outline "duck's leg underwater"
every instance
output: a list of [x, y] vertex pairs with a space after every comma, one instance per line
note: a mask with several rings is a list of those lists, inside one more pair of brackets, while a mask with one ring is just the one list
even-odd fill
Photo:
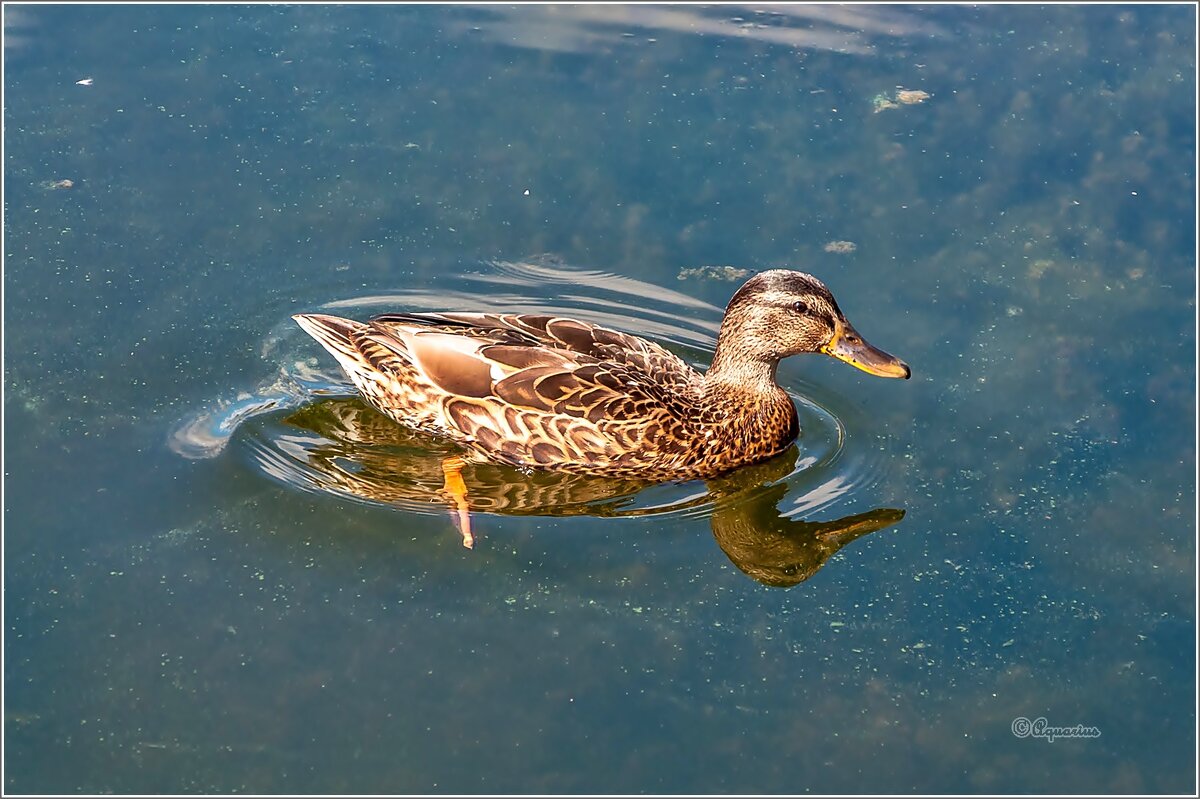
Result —
[[471, 530], [466, 486], [461, 474], [464, 463], [463, 459], [459, 457], [448, 457], [443, 460], [442, 467], [444, 475], [444, 491], [447, 497], [453, 502], [455, 507], [451, 514], [462, 537], [463, 546], [472, 549], [475, 541]]

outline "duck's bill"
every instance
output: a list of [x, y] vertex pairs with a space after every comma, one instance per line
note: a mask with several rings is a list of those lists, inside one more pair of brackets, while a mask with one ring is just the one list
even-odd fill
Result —
[[894, 356], [871, 345], [848, 324], [839, 324], [834, 337], [821, 351], [870, 374], [882, 377], [909, 379], [912, 371], [907, 364]]

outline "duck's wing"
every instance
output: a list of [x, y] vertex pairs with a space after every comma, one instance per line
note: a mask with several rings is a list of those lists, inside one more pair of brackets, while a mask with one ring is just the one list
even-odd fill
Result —
[[416, 325], [474, 337], [491, 337], [497, 341], [579, 353], [608, 363], [621, 365], [663, 386], [681, 388], [692, 384], [696, 377], [695, 371], [684, 361], [658, 344], [640, 337], [571, 318], [541, 314], [437, 313], [408, 313], [377, 316], [370, 321], [385, 327], [391, 324]]
[[546, 316], [470, 314], [395, 314], [374, 318], [351, 337], [355, 347], [381, 371], [420, 376], [416, 381], [440, 395], [441, 427], [498, 458], [519, 465], [570, 465], [613, 466], [683, 456], [681, 440], [691, 425], [699, 375], [676, 356], [648, 341], [573, 320]]

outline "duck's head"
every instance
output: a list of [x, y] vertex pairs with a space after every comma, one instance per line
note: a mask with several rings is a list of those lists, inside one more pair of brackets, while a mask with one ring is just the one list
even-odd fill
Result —
[[714, 367], [731, 368], [737, 362], [755, 362], [771, 364], [772, 369], [782, 358], [803, 353], [824, 353], [876, 376], [908, 379], [911, 369], [901, 360], [869, 344], [847, 320], [830, 291], [820, 280], [806, 273], [787, 270], [769, 270], [755, 275], [739, 288], [728, 303], [720, 334]]

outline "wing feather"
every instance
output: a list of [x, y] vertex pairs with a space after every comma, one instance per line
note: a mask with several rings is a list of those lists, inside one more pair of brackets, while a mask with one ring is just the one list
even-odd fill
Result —
[[395, 322], [451, 329], [462, 334], [495, 338], [495, 343], [514, 343], [582, 354], [610, 363], [619, 364], [673, 386], [689, 384], [697, 377], [694, 370], [684, 361], [658, 344], [637, 336], [579, 320], [542, 314], [434, 313], [409, 313], [378, 316], [371, 321], [385, 324]]

